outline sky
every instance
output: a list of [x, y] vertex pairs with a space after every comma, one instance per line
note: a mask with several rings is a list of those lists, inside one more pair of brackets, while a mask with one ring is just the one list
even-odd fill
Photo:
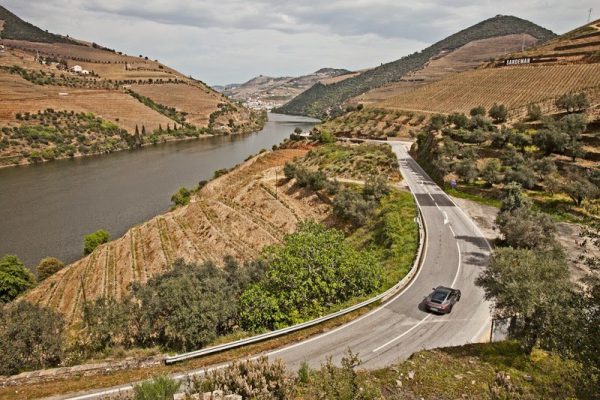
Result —
[[498, 14], [511, 15], [526, 19], [560, 34], [586, 23], [589, 9], [593, 7], [592, 20], [600, 18], [600, 3], [596, 0], [504, 0], [500, 1], [474, 0], [345, 0], [141, 0], [0, 0], [1, 4], [25, 20], [50, 31], [94, 42], [133, 55], [142, 54], [210, 84], [242, 83], [257, 75], [280, 76], [299, 76], [327, 67], [357, 70], [379, 65], [419, 50], [453, 33]]

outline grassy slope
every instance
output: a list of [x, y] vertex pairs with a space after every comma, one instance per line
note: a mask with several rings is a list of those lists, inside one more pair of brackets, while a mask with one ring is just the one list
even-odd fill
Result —
[[[382, 399], [524, 399], [545, 399], [588, 398], [583, 394], [578, 392], [581, 366], [573, 362], [562, 360], [556, 356], [536, 350], [530, 355], [524, 354], [514, 342], [500, 342], [491, 344], [474, 344], [456, 347], [423, 351], [415, 354], [407, 361], [379, 370], [360, 373], [361, 386], [374, 387], [380, 390]], [[316, 374], [307, 385], [298, 385], [296, 398], [307, 399], [312, 380], [319, 379], [320, 372]], [[509, 379], [498, 378], [503, 375], [509, 375]]]
[[474, 40], [519, 33], [527, 33], [544, 41], [552, 38], [556, 35], [550, 31], [528, 21], [511, 16], [496, 16], [463, 30], [444, 39], [421, 51], [375, 68], [355, 77], [330, 85], [317, 84], [280, 108], [277, 112], [323, 117], [328, 111], [337, 107], [347, 100], [369, 90], [398, 80], [407, 73], [422, 67], [430, 58], [438, 55], [441, 51], [456, 49]]
[[0, 33], [0, 37], [6, 39], [22, 40], [34, 42], [57, 43], [80, 44], [77, 42], [65, 37], [47, 32], [19, 18], [4, 7], [0, 5], [0, 20], [4, 20], [4, 28]]

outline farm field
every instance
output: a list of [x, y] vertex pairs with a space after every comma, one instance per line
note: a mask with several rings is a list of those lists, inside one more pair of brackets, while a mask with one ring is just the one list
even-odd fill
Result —
[[[17, 76], [0, 71], [0, 121], [9, 126], [17, 125], [16, 113], [34, 113], [49, 108], [79, 112], [91, 112], [104, 119], [113, 121], [119, 126], [133, 133], [137, 124], [140, 129], [143, 124], [150, 132], [161, 125], [165, 128], [168, 123], [174, 123], [171, 119], [145, 106], [134, 98], [118, 90], [108, 90], [71, 88], [36, 85]], [[66, 93], [69, 95], [59, 95], [59, 93]]]
[[156, 85], [140, 84], [131, 85], [131, 89], [135, 92], [150, 98], [156, 102], [176, 109], [187, 113], [186, 121], [199, 127], [207, 126], [209, 121], [209, 115], [218, 109], [217, 105], [224, 100], [223, 96], [208, 89], [203, 89], [197, 86], [186, 84], [165, 83]]
[[464, 72], [430, 84], [408, 93], [385, 100], [377, 105], [381, 107], [400, 110], [447, 113], [456, 112], [468, 113], [471, 108], [481, 105], [488, 108], [495, 103], [502, 103], [512, 111], [512, 116], [519, 116], [524, 113], [526, 106], [531, 103], [543, 103], [543, 112], [553, 112], [554, 100], [562, 94], [578, 91], [585, 91], [593, 105], [600, 100], [600, 64], [573, 64], [569, 65], [518, 66], [507, 68], [488, 68]]
[[409, 92], [429, 83], [441, 80], [449, 75], [477, 68], [481, 64], [492, 59], [520, 50], [524, 47], [529, 48], [539, 41], [529, 34], [513, 34], [502, 36], [472, 41], [452, 51], [443, 51], [438, 56], [434, 57], [420, 69], [405, 75], [401, 81], [392, 83], [369, 91], [348, 101], [348, 103], [358, 103], [369, 104], [378, 102], [394, 96]]

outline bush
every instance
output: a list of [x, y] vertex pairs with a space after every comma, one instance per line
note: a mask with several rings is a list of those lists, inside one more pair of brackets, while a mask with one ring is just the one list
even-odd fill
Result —
[[0, 375], [10, 375], [25, 370], [35, 370], [57, 366], [61, 362], [63, 355], [63, 345], [64, 323], [61, 315], [55, 311], [23, 301], [0, 308], [0, 357]]
[[37, 272], [37, 277], [40, 282], [44, 280], [50, 276], [64, 268], [64, 263], [56, 258], [52, 257], [47, 257], [42, 259], [36, 268]]
[[479, 106], [471, 109], [469, 114], [473, 117], [476, 116], [485, 116], [486, 114], [486, 110], [483, 106]]
[[377, 203], [372, 200], [367, 200], [359, 193], [355, 191], [347, 189], [341, 189], [335, 197], [332, 204], [334, 214], [342, 220], [350, 223], [356, 228], [364, 225], [369, 218], [373, 216]]
[[556, 229], [555, 225], [551, 218], [545, 214], [532, 211], [529, 207], [525, 206], [511, 211], [506, 211], [499, 213], [496, 221], [498, 228], [504, 239], [504, 243], [508, 246], [515, 248], [519, 248], [541, 250], [546, 250], [555, 248], [557, 244], [555, 237]]
[[185, 187], [181, 187], [171, 198], [171, 202], [173, 202], [174, 206], [174, 207], [181, 206], [189, 204], [191, 197], [191, 192], [186, 188]]
[[176, 381], [166, 376], [155, 376], [152, 380], [143, 382], [134, 386], [134, 400], [172, 400], [175, 393], [179, 390], [180, 384]]
[[0, 261], [0, 306], [4, 303], [10, 302], [22, 293], [35, 286], [35, 279], [33, 275], [23, 264], [19, 258], [13, 255], [5, 255]]
[[337, 399], [360, 400], [374, 400], [382, 398], [380, 390], [373, 383], [369, 382], [359, 375], [356, 370], [361, 363], [361, 361], [357, 355], [348, 350], [345, 356], [341, 358], [341, 367], [335, 366], [330, 356], [318, 371], [310, 371], [309, 382], [305, 385], [301, 385], [300, 390], [306, 395], [301, 398], [320, 399]]
[[95, 232], [90, 234], [89, 234], [84, 237], [84, 255], [87, 255], [93, 252], [94, 249], [100, 245], [109, 242], [109, 233], [104, 230], [99, 230]]
[[495, 184], [501, 182], [501, 165], [498, 159], [492, 158], [494, 159], [488, 159], [484, 164], [481, 170], [480, 174], [481, 178], [485, 181], [487, 186], [491, 187]]
[[536, 104], [529, 104], [527, 107], [527, 120], [530, 121], [535, 121], [539, 120], [542, 116], [543, 114], [540, 106]]
[[236, 361], [226, 368], [212, 370], [203, 378], [192, 379], [190, 393], [197, 393], [212, 392], [216, 390], [221, 390], [226, 394], [239, 394], [243, 399], [280, 400], [288, 399], [292, 388], [292, 380], [288, 377], [284, 363], [280, 359], [270, 363], [266, 356], [253, 360]]
[[488, 113], [489, 116], [493, 119], [495, 123], [501, 123], [506, 121], [508, 116], [508, 111], [506, 107], [502, 104], [500, 104], [494, 103], [492, 107], [490, 109]]
[[328, 229], [317, 223], [310, 221], [299, 224], [297, 232], [285, 236], [283, 245], [267, 247], [264, 252], [268, 266], [265, 277], [245, 291], [241, 298], [241, 321], [244, 328], [253, 331], [283, 327], [321, 314], [333, 305], [345, 302], [351, 298], [367, 295], [378, 289], [382, 282], [382, 268], [373, 255], [367, 252], [359, 252], [345, 241], [343, 233], [335, 229]]

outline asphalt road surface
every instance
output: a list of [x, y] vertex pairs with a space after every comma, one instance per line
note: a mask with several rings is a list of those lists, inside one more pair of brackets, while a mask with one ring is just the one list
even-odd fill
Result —
[[[403, 144], [391, 144], [399, 160], [401, 173], [413, 193], [422, 212], [427, 238], [421, 268], [408, 286], [385, 305], [341, 327], [303, 342], [269, 353], [269, 358], [282, 358], [292, 370], [305, 361], [317, 368], [329, 355], [337, 363], [349, 348], [360, 357], [365, 368], [375, 368], [382, 367], [407, 358], [418, 350], [458, 345], [486, 340], [491, 322], [489, 304], [483, 300], [483, 291], [473, 282], [488, 262], [490, 254], [489, 244], [476, 226], [428, 176], [416, 162], [410, 157]], [[431, 289], [439, 285], [460, 289], [462, 293], [461, 299], [447, 315], [432, 314], [424, 310], [421, 304]]]
[[[390, 143], [398, 158], [402, 175], [413, 193], [421, 210], [427, 237], [421, 267], [409, 285], [384, 305], [347, 324], [302, 342], [273, 351], [266, 354], [270, 359], [283, 359], [292, 371], [296, 369], [305, 361], [316, 368], [330, 356], [338, 364], [348, 349], [358, 354], [365, 368], [378, 368], [403, 360], [418, 350], [459, 345], [487, 340], [491, 322], [489, 304], [483, 300], [483, 290], [474, 284], [475, 279], [488, 262], [491, 250], [483, 235], [472, 221], [426, 174], [408, 154], [402, 143]], [[423, 299], [438, 285], [448, 286], [462, 290], [462, 297], [450, 314], [440, 315], [430, 313], [422, 308]], [[102, 390], [98, 392], [69, 397], [60, 397], [80, 400], [100, 398], [109, 392]], [[110, 389], [111, 394], [129, 387], [125, 386]], [[202, 374], [200, 370], [189, 372], [193, 374]]]

